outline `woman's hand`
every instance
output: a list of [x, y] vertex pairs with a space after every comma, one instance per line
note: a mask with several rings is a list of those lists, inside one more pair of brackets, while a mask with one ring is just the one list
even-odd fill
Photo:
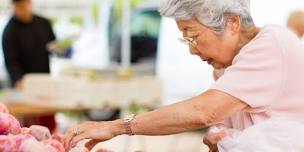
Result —
[[121, 128], [123, 128], [123, 121], [121, 120], [115, 120], [117, 121], [97, 122], [86, 122], [71, 128], [69, 128], [64, 138], [64, 146], [66, 150], [68, 150], [76, 146], [76, 144], [80, 141], [84, 139], [92, 139], [88, 142], [87, 142], [85, 146], [90, 150], [97, 144], [100, 142], [108, 140], [123, 133]]
[[217, 146], [218, 142], [228, 135], [228, 129], [226, 127], [220, 126], [222, 127], [211, 127], [208, 132], [204, 135], [203, 139], [203, 143], [207, 145], [209, 148], [209, 152], [218, 152], [218, 150]]

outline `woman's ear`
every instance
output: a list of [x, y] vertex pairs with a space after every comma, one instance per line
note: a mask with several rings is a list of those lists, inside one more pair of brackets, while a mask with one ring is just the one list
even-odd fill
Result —
[[239, 33], [239, 32], [241, 29], [241, 24], [240, 17], [238, 16], [233, 16], [229, 17], [229, 18], [227, 22], [227, 28], [233, 33]]

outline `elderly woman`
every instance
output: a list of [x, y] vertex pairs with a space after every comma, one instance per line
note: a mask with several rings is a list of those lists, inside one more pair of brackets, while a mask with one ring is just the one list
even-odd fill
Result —
[[[215, 77], [218, 78], [209, 90], [189, 99], [177, 103], [172, 105], [162, 107], [156, 110], [139, 115], [113, 121], [103, 122], [86, 122], [70, 129], [67, 133], [65, 139], [65, 144], [66, 148], [73, 147], [79, 141], [83, 139], [92, 139], [87, 144], [88, 148], [92, 148], [96, 143], [110, 139], [116, 136], [125, 134], [132, 135], [166, 135], [179, 133], [215, 125], [225, 125], [225, 127], [242, 130], [257, 123], [275, 116], [281, 116], [290, 117], [296, 120], [303, 121], [304, 115], [304, 92], [303, 71], [293, 67], [304, 67], [304, 49], [297, 37], [286, 29], [276, 25], [266, 25], [261, 28], [255, 26], [250, 14], [250, 4], [249, 0], [164, 0], [161, 5], [160, 12], [163, 16], [175, 18], [179, 30], [183, 33], [182, 42], [188, 45], [191, 54], [199, 56], [202, 61], [206, 61], [216, 69]], [[209, 134], [205, 137], [204, 142], [209, 145], [211, 150], [217, 147], [213, 147], [222, 136], [213, 136]]]

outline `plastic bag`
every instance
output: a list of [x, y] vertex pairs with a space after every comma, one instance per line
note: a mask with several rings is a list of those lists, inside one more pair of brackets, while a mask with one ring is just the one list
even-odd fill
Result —
[[270, 119], [257, 124], [242, 131], [234, 131], [234, 134], [226, 137], [218, 143], [219, 152], [304, 152], [304, 144], [303, 140], [304, 136], [304, 124], [289, 119], [283, 118], [270, 118]]

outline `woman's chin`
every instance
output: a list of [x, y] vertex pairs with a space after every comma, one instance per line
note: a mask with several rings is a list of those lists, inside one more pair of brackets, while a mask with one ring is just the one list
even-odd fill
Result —
[[212, 63], [214, 64], [210, 64], [212, 65], [214, 69], [220, 69], [225, 68], [220, 64]]

